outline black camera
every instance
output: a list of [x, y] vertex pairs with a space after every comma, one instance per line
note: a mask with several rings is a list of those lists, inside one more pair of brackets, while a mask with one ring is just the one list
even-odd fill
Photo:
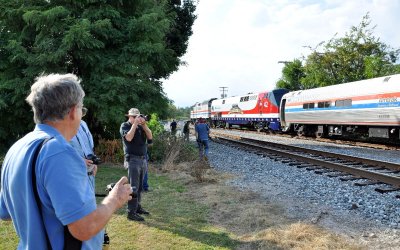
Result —
[[[132, 191], [131, 195], [133, 198], [137, 198], [137, 189], [134, 185], [132, 188], [131, 186]], [[106, 186], [106, 191], [109, 192], [112, 190], [115, 185], [115, 183], [111, 183]]]
[[89, 160], [90, 160], [94, 163], [92, 164], [98, 165], [102, 163], [101, 158], [96, 155], [92, 154], [88, 154], [86, 158]]
[[151, 118], [151, 116], [150, 115], [146, 115], [140, 114], [139, 117], [141, 117], [145, 119], [145, 121], [149, 121]]

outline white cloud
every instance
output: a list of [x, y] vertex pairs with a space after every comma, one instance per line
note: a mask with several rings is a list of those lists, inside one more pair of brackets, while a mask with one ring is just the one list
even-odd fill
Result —
[[200, 0], [196, 11], [198, 16], [193, 28], [193, 34], [189, 41], [188, 52], [182, 59], [187, 62], [189, 66], [183, 66], [163, 83], [165, 93], [180, 107], [185, 107], [212, 97], [219, 97], [221, 93], [219, 87], [224, 86], [228, 87], [228, 96], [273, 89], [280, 76], [283, 65], [277, 61], [290, 60], [309, 54], [309, 49], [304, 48], [305, 45], [316, 46], [319, 42], [328, 40], [336, 34], [340, 37], [350, 30], [350, 26], [358, 26], [365, 14], [369, 11], [372, 24], [377, 26], [373, 34], [383, 42], [395, 48], [399, 48], [400, 36], [397, 26], [399, 22], [400, 0], [361, 0], [357, 1], [343, 0], [327, 0], [323, 1], [311, 0], [284, 1], [280, 0]]

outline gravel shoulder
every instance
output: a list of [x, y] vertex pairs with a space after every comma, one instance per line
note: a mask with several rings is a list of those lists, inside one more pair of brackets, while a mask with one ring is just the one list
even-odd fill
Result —
[[[304, 169], [300, 169], [226, 146], [211, 142], [209, 161], [214, 170], [224, 174], [231, 174], [235, 177], [224, 180], [223, 184], [246, 193], [252, 193], [251, 197], [256, 198], [259, 204], [263, 204], [274, 208], [275, 219], [290, 221], [297, 221], [317, 225], [328, 231], [342, 236], [350, 242], [360, 245], [364, 249], [400, 249], [400, 199], [395, 198], [400, 192], [385, 194], [376, 193], [373, 186], [357, 187], [350, 182], [344, 182], [334, 178], [318, 175]], [[393, 162], [400, 162], [397, 158], [398, 152], [392, 151], [362, 148], [332, 144], [278, 138], [281, 143], [283, 139], [288, 143], [306, 145], [312, 148], [316, 147], [339, 153], [346, 153], [370, 158], [383, 159]], [[265, 140], [278, 140], [273, 136], [265, 136]]]

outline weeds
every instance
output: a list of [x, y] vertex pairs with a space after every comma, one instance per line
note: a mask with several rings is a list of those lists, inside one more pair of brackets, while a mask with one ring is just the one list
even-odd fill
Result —
[[175, 165], [184, 162], [194, 162], [197, 158], [197, 150], [193, 144], [189, 142], [184, 141], [180, 138], [175, 137], [166, 135], [161, 143], [165, 144], [164, 149], [164, 157], [163, 161], [162, 170], [167, 171], [173, 169]]
[[208, 169], [210, 169], [210, 166], [207, 160], [203, 159], [197, 159], [192, 165], [191, 171], [191, 175], [195, 178], [197, 182], [202, 182], [206, 181], [205, 174], [206, 174]]

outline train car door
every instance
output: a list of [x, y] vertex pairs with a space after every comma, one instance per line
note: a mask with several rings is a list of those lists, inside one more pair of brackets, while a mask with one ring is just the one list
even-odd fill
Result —
[[285, 115], [285, 111], [286, 99], [283, 98], [281, 101], [280, 110], [279, 114], [281, 125], [282, 127], [286, 127]]

